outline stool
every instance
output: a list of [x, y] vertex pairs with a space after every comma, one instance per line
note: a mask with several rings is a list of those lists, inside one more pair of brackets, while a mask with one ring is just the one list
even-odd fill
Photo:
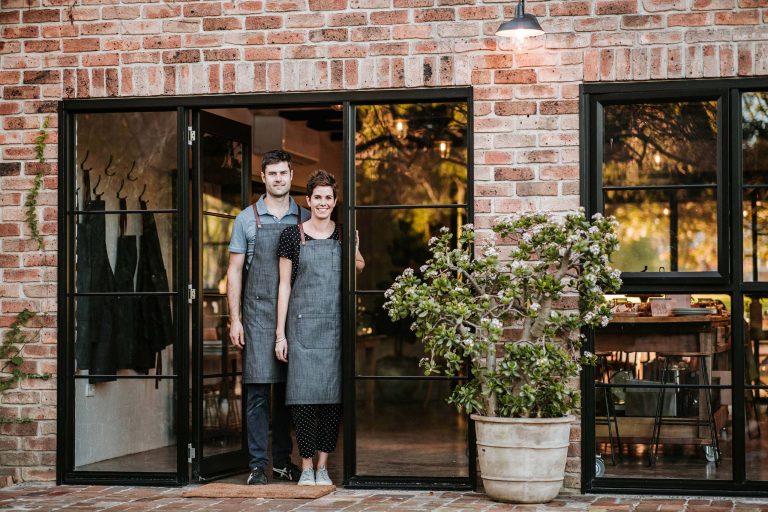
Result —
[[[608, 425], [609, 440], [611, 447], [611, 464], [616, 465], [615, 453], [621, 453], [621, 444], [618, 423], [616, 417], [613, 401], [609, 397], [611, 387], [602, 387], [604, 396], [606, 411], [606, 419], [595, 418], [595, 425]], [[602, 369], [601, 381], [610, 384], [610, 374], [607, 358], [613, 354], [612, 352], [595, 352], [598, 362], [598, 367]], [[614, 448], [614, 429], [615, 433], [616, 444]]]
[[[720, 453], [714, 416], [709, 377], [705, 358], [712, 354], [704, 352], [677, 351], [660, 353], [656, 355], [665, 359], [661, 375], [661, 386], [659, 391], [649, 454], [649, 462], [650, 466], [655, 466], [662, 425], [686, 425], [705, 426], [709, 428], [710, 436], [710, 445], [714, 453], [714, 461], [717, 467], [720, 463]], [[699, 384], [704, 386], [704, 405], [706, 409], [706, 417], [702, 417], [700, 409], [698, 418], [671, 418], [663, 416], [664, 406], [666, 396], [664, 384], [667, 384], [667, 376], [673, 372], [669, 366], [670, 359], [676, 357], [689, 357], [698, 361]], [[699, 407], [703, 407], [700, 402]]]

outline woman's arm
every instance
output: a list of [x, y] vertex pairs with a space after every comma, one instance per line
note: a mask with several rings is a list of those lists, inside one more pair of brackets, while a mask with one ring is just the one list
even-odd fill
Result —
[[359, 249], [359, 235], [356, 229], [355, 245], [356, 249], [355, 258], [355, 267], [358, 272], [362, 272], [365, 266], [365, 261]]
[[291, 291], [292, 260], [284, 257], [279, 257], [279, 282], [277, 306], [277, 316], [276, 339], [275, 351], [277, 359], [283, 362], [287, 362], [288, 351], [287, 342], [285, 331], [287, 312]]

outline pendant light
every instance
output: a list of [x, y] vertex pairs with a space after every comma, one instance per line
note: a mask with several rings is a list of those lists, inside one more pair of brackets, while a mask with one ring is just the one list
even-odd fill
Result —
[[498, 36], [514, 38], [518, 45], [522, 44], [523, 40], [528, 37], [544, 34], [544, 31], [533, 14], [525, 13], [525, 4], [524, 0], [520, 0], [516, 8], [515, 17], [511, 20], [502, 23], [496, 32]]

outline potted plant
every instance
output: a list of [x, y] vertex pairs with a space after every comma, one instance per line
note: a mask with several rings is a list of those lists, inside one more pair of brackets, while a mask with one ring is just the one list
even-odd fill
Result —
[[[406, 268], [387, 292], [385, 306], [392, 320], [412, 318], [412, 328], [423, 342], [426, 356], [420, 362], [426, 374], [463, 375], [469, 360], [473, 379], [456, 387], [447, 401], [475, 419], [480, 467], [486, 493], [493, 499], [514, 502], [544, 502], [553, 499], [562, 487], [573, 411], [579, 407], [578, 379], [582, 365], [594, 363], [594, 355], [582, 353], [583, 327], [605, 325], [610, 320], [610, 306], [604, 295], [619, 290], [619, 272], [609, 267], [609, 256], [617, 249], [616, 220], [597, 214], [588, 220], [582, 210], [558, 218], [546, 213], [529, 213], [499, 218], [492, 229], [494, 236], [475, 251], [475, 231], [471, 224], [463, 226], [455, 242], [447, 227], [429, 241], [431, 257], [418, 273]], [[506, 242], [508, 246], [496, 247], [496, 237]]]

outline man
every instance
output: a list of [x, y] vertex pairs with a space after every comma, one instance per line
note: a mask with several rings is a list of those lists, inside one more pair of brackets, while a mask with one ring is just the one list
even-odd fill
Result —
[[[227, 275], [227, 291], [230, 319], [230, 340], [233, 345], [244, 349], [243, 381], [246, 387], [246, 415], [250, 474], [247, 480], [247, 485], [266, 484], [267, 450], [269, 433], [270, 387], [273, 392], [272, 446], [273, 478], [294, 481], [300, 476], [300, 470], [289, 461], [292, 448], [289, 413], [285, 403], [286, 365], [275, 358], [274, 351], [276, 328], [276, 307], [279, 279], [277, 250], [280, 234], [284, 228], [309, 219], [310, 213], [296, 204], [289, 194], [293, 175], [291, 157], [288, 153], [277, 150], [264, 153], [261, 166], [266, 192], [257, 202], [241, 212], [236, 218], [229, 247], [230, 257]], [[241, 297], [243, 301], [242, 318], [240, 313]]]

